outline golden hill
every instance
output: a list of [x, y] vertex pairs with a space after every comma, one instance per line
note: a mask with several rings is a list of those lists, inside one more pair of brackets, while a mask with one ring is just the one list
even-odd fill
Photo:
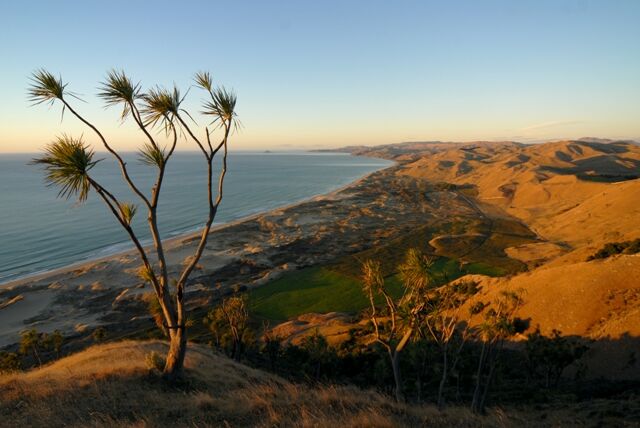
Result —
[[562, 141], [550, 143], [531, 145], [500, 143], [471, 144], [440, 146], [432, 153], [424, 154], [417, 160], [407, 163], [400, 173], [431, 180], [476, 186], [478, 202], [500, 208], [506, 213], [523, 221], [545, 241], [553, 243], [556, 247], [542, 246], [538, 252], [535, 247], [524, 249], [523, 257], [546, 259], [550, 250], [555, 252], [554, 256], [577, 250], [576, 254], [566, 259], [570, 261], [582, 260], [608, 242], [637, 238], [640, 218], [640, 156], [640, 146], [626, 142], [599, 143], [584, 141]]
[[[640, 145], [622, 141], [577, 140], [528, 145], [510, 142], [432, 143], [411, 143], [372, 148], [369, 154], [392, 158], [401, 162], [398, 174], [466, 186], [478, 208], [492, 218], [511, 217], [519, 220], [537, 234], [539, 241], [505, 248], [506, 255], [527, 264], [530, 271], [507, 277], [492, 278], [476, 274], [471, 277], [481, 283], [483, 291], [478, 299], [488, 301], [496, 297], [501, 290], [523, 289], [525, 302], [518, 315], [529, 322], [532, 329], [539, 325], [545, 335], [556, 329], [565, 335], [578, 336], [593, 343], [587, 357], [591, 377], [628, 378], [640, 379], [640, 365], [633, 363], [640, 345], [640, 255], [621, 255], [587, 262], [587, 258], [608, 243], [634, 240], [640, 237]], [[473, 235], [438, 235], [428, 243], [437, 251], [454, 246], [456, 239], [465, 243], [473, 242]]]
[[[640, 239], [640, 145], [622, 141], [577, 140], [528, 145], [511, 142], [481, 142], [461, 143], [417, 142], [358, 149], [357, 153], [394, 159], [400, 162], [397, 174], [465, 186], [458, 191], [493, 221], [492, 233], [507, 233], [498, 220], [505, 217], [515, 218], [537, 234], [538, 241], [505, 247], [506, 255], [527, 264], [529, 271], [500, 278], [472, 275], [482, 286], [483, 292], [478, 299], [488, 302], [504, 290], [523, 289], [525, 302], [518, 315], [529, 322], [531, 331], [539, 325], [544, 335], [558, 329], [564, 335], [577, 336], [592, 344], [587, 356], [591, 377], [628, 378], [640, 379], [640, 364], [634, 363], [640, 344], [640, 255], [617, 255], [604, 260], [586, 260], [608, 243]], [[280, 326], [282, 335], [297, 340], [317, 328], [333, 340], [340, 340], [350, 323], [329, 313], [324, 316], [301, 316]], [[440, 255], [458, 257], [464, 247], [473, 246], [487, 238], [487, 231], [478, 234], [472, 230], [461, 234], [439, 234], [429, 240], [429, 246]]]
[[489, 302], [496, 298], [502, 290], [523, 290], [524, 304], [517, 314], [520, 318], [528, 321], [532, 330], [539, 326], [542, 333], [548, 335], [555, 329], [561, 331], [563, 335], [583, 338], [590, 348], [583, 360], [588, 369], [587, 374], [588, 378], [627, 379], [640, 379], [640, 367], [632, 361], [640, 346], [640, 262], [640, 254], [614, 256], [607, 259], [582, 262], [559, 266], [543, 267], [511, 277], [494, 278], [478, 275], [470, 275], [464, 278], [478, 281], [482, 286], [482, 291], [473, 301]]
[[[179, 385], [168, 385], [146, 367], [144, 358], [150, 351], [166, 352], [166, 344], [158, 341], [139, 342], [127, 341], [96, 346], [33, 371], [0, 376], [0, 415], [3, 426], [110, 426], [200, 426], [290, 426], [313, 427], [474, 426], [544, 426], [583, 425], [597, 414], [599, 422], [609, 425], [624, 423], [633, 403], [617, 403], [603, 400], [591, 402], [588, 406], [573, 407], [546, 405], [536, 411], [492, 409], [487, 416], [472, 415], [467, 409], [453, 408], [441, 412], [430, 406], [398, 404], [375, 392], [340, 386], [310, 386], [298, 385], [222, 357], [199, 345], [190, 345], [186, 361], [186, 379]], [[625, 412], [612, 411], [611, 406], [624, 406]]]

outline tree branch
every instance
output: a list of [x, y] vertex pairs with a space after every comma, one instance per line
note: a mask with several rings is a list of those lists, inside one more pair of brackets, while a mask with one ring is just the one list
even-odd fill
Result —
[[[177, 283], [177, 298], [181, 300], [186, 281], [199, 260], [206, 244], [211, 227], [217, 213], [217, 209], [223, 197], [223, 185], [227, 170], [227, 165], [228, 147], [227, 142], [231, 124], [227, 123], [225, 126], [225, 133], [223, 141], [224, 153], [222, 165], [222, 169], [219, 176], [218, 191], [218, 195], [215, 203], [213, 203], [212, 180], [212, 168], [213, 156], [206, 156], [208, 164], [208, 185], [209, 215], [207, 221], [201, 235], [200, 241], [194, 255], [183, 271]], [[178, 304], [178, 319], [180, 322], [182, 314], [181, 304]]]
[[150, 207], [150, 203], [147, 197], [139, 190], [130, 177], [126, 168], [126, 164], [122, 158], [108, 143], [100, 131], [92, 124], [85, 119], [79, 114], [68, 104], [66, 100], [61, 99], [66, 108], [80, 120], [94, 131], [98, 135], [106, 149], [115, 157], [118, 162], [124, 179], [135, 194], [139, 196], [148, 207]]
[[[199, 140], [193, 133], [185, 122], [179, 114], [176, 114], [176, 117], [180, 123], [182, 127], [187, 130], [187, 132], [196, 143], [199, 147], [207, 159], [210, 159], [210, 155], [206, 150]], [[228, 131], [229, 127], [228, 126], [225, 132], [225, 141], [228, 134]]]

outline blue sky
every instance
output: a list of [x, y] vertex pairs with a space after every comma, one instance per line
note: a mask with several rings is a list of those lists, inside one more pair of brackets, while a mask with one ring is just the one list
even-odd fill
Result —
[[[105, 132], [117, 148], [130, 149], [143, 140], [132, 125], [118, 123], [118, 109], [105, 110], [95, 95], [98, 83], [110, 68], [122, 68], [145, 86], [176, 84], [186, 91], [196, 70], [210, 70], [218, 82], [235, 89], [239, 96], [238, 109], [244, 128], [234, 141], [239, 149], [275, 149], [332, 147], [349, 144], [378, 144], [412, 140], [443, 140], [447, 141], [512, 139], [523, 141], [581, 137], [640, 138], [640, 0], [465, 1], [232, 1], [147, 2], [133, 1], [4, 1], [0, 6], [0, 94], [0, 151], [35, 151], [61, 132], [82, 134], [91, 142], [94, 137], [68, 114], [61, 124], [59, 107], [30, 107], [25, 95], [30, 72], [42, 66], [63, 77], [87, 102], [77, 106]], [[192, 88], [186, 106], [197, 112], [201, 94]]]

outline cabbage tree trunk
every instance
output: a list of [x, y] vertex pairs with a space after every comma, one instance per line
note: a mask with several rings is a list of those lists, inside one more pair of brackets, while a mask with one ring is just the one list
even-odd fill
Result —
[[186, 329], [183, 325], [170, 330], [170, 346], [167, 354], [165, 366], [163, 372], [166, 379], [174, 380], [180, 376], [183, 368], [187, 345], [187, 340]]

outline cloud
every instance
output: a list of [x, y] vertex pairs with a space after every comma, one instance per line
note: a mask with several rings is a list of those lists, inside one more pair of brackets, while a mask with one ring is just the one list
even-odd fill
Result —
[[565, 126], [586, 123], [582, 120], [562, 120], [560, 121], [552, 121], [531, 125], [520, 129], [521, 132], [537, 131], [552, 128], [556, 128]]

